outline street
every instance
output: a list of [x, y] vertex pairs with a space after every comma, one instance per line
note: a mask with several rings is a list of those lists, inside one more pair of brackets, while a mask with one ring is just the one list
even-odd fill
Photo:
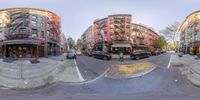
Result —
[[152, 56], [149, 58], [137, 60], [134, 60], [128, 59], [122, 62], [121, 62], [116, 59], [110, 61], [106, 61], [98, 59], [95, 59], [91, 57], [83, 56], [80, 57], [76, 60], [80, 71], [83, 76], [85, 80], [90, 80], [95, 78], [102, 74], [110, 67], [115, 64], [126, 63], [134, 63], [140, 61], [147, 61], [152, 63], [158, 66], [158, 67], [167, 68], [168, 62], [169, 64], [170, 57], [170, 53], [166, 53], [168, 54], [156, 55], [158, 56]]
[[158, 0], [142, 0], [138, 1], [134, 0], [99, 0], [98, 2], [93, 0], [88, 1], [78, 0], [45, 0], [2, 0], [0, 5], [0, 100], [200, 100], [200, 12], [199, 7], [200, 1], [196, 0], [191, 1], [173, 0], [164, 1]]
[[[87, 81], [82, 83], [70, 83], [58, 82], [52, 85], [45, 88], [38, 89], [30, 91], [5, 90], [0, 90], [0, 96], [1, 100], [36, 100], [40, 99], [45, 100], [69, 100], [67, 99], [74, 100], [100, 100], [104, 99], [108, 100], [134, 99], [139, 100], [161, 100], [159, 99], [168, 100], [199, 100], [200, 94], [200, 89], [194, 86], [187, 80], [185, 76], [181, 75], [179, 69], [173, 67], [167, 68], [170, 59], [171, 53], [166, 53], [157, 56], [153, 56], [149, 58], [139, 60], [139, 61], [146, 60], [155, 64], [159, 66], [156, 69], [149, 73], [143, 76], [129, 79], [125, 79], [117, 80], [112, 79], [101, 76], [104, 71], [113, 64], [122, 63], [115, 60], [113, 61], [105, 61], [91, 58], [83, 56], [79, 57], [76, 61], [77, 61], [78, 68], [83, 77]], [[133, 63], [137, 61], [134, 60], [129, 62]]]

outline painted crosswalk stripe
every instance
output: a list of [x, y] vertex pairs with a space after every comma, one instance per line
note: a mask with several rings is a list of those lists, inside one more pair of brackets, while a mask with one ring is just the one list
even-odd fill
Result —
[[82, 76], [79, 70], [75, 59], [74, 58], [75, 67], [77, 71], [78, 76], [80, 81], [85, 81]]
[[170, 58], [167, 68], [170, 68], [171, 61], [172, 55], [171, 53]]

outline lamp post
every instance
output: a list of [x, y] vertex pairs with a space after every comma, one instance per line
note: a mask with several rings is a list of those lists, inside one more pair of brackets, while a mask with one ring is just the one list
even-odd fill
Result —
[[102, 51], [104, 51], [104, 30], [100, 29], [99, 34], [101, 36], [102, 42]]

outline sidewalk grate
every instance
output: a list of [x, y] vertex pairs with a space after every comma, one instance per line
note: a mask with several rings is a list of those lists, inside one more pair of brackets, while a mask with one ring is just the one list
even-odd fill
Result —
[[193, 59], [197, 60], [200, 60], [200, 58], [199, 57], [197, 57]]
[[40, 62], [41, 61], [35, 60], [31, 60], [29, 61], [33, 64], [36, 64]]
[[172, 67], [184, 67], [184, 64], [174, 64], [176, 65], [172, 65]]

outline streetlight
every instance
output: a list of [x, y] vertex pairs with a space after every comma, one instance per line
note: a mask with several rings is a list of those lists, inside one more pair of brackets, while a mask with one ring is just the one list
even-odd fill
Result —
[[105, 34], [104, 30], [100, 29], [99, 34], [101, 36], [102, 42], [102, 51], [104, 51], [104, 37], [103, 39], [104, 35], [104, 32]]

